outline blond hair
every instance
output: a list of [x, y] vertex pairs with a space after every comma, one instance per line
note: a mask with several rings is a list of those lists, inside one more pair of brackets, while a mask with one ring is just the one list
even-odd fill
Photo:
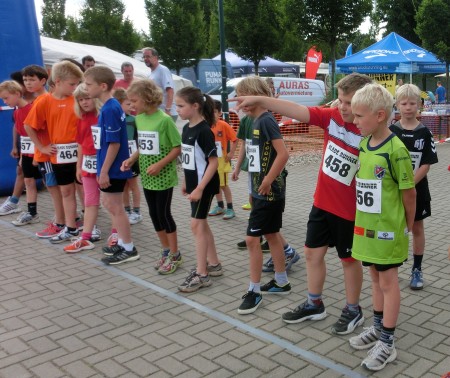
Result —
[[335, 85], [336, 89], [340, 90], [346, 95], [356, 92], [359, 89], [363, 87], [367, 84], [375, 82], [368, 76], [363, 74], [357, 73], [353, 73], [348, 75], [343, 78]]
[[81, 81], [83, 77], [83, 73], [79, 67], [73, 63], [66, 61], [62, 61], [53, 65], [51, 73], [51, 77], [52, 81], [56, 83], [56, 79], [65, 80], [75, 78]]
[[128, 99], [127, 92], [124, 88], [122, 88], [118, 87], [120, 88], [115, 88], [113, 91], [113, 97], [118, 100], [121, 105], [125, 100], [127, 100]]
[[249, 76], [240, 81], [239, 82], [236, 87], [236, 93], [240, 96], [252, 95], [261, 96], [272, 97], [272, 92], [267, 82], [258, 76]]
[[416, 103], [421, 103], [421, 92], [419, 88], [416, 85], [412, 84], [404, 84], [398, 88], [396, 92], [396, 101], [398, 104], [401, 100], [408, 99], [414, 99], [418, 102]]
[[90, 77], [98, 84], [107, 84], [107, 90], [110, 91], [112, 90], [116, 80], [114, 73], [109, 67], [103, 66], [95, 66], [86, 70], [83, 77]]
[[11, 94], [17, 93], [21, 93], [19, 94], [23, 95], [23, 87], [17, 82], [13, 80], [5, 80], [7, 81], [3, 81], [0, 85], [0, 92], [2, 91], [6, 91]]
[[161, 89], [153, 80], [147, 79], [132, 81], [132, 83], [127, 90], [127, 94], [132, 94], [137, 96], [142, 99], [147, 107], [158, 107], [162, 103], [163, 99], [163, 94]]
[[[75, 98], [74, 109], [76, 116], [81, 119], [84, 113], [79, 104], [78, 100], [82, 98], [90, 98], [90, 97], [87, 91], [86, 86], [84, 83], [82, 83], [78, 85], [73, 94]], [[102, 105], [101, 101], [97, 98], [93, 99], [96, 111], [96, 115], [98, 116]]]
[[356, 106], [366, 106], [374, 113], [380, 110], [385, 110], [387, 119], [389, 119], [393, 109], [394, 101], [393, 97], [387, 89], [381, 85], [377, 83], [370, 83], [372, 84], [367, 84], [363, 87], [357, 90], [353, 96], [351, 104], [352, 108]]

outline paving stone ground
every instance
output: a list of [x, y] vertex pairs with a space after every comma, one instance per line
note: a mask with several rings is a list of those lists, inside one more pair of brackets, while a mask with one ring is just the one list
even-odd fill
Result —
[[[287, 325], [281, 321], [281, 314], [304, 301], [306, 292], [306, 276], [303, 255], [289, 276], [294, 291], [287, 297], [266, 296], [255, 314], [240, 316], [236, 311], [249, 282], [247, 252], [238, 250], [235, 244], [245, 236], [248, 213], [239, 208], [246, 200], [246, 175], [231, 185], [238, 217], [227, 222], [217, 217], [209, 220], [225, 271], [223, 277], [213, 278], [213, 286], [189, 295], [178, 293], [177, 287], [195, 264], [194, 243], [189, 226], [189, 204], [176, 189], [172, 209], [178, 226], [179, 241], [184, 260], [182, 267], [174, 275], [160, 276], [153, 268], [159, 246], [143, 201], [144, 222], [132, 226], [133, 238], [141, 256], [141, 260], [111, 268], [100, 263], [102, 241], [95, 250], [75, 255], [65, 255], [60, 244], [56, 246], [33, 236], [53, 216], [48, 192], [40, 191], [38, 202], [41, 223], [19, 228], [11, 225], [14, 215], [0, 217], [0, 226], [0, 378], [32, 377], [54, 378], [61, 377], [301, 377], [377, 376], [384, 377], [438, 377], [450, 370], [450, 269], [447, 257], [450, 203], [450, 173], [446, 170], [450, 162], [450, 145], [438, 145], [440, 163], [433, 167], [429, 176], [432, 195], [432, 217], [426, 220], [427, 247], [424, 262], [425, 289], [421, 291], [411, 291], [408, 286], [411, 261], [400, 269], [402, 304], [396, 335], [397, 360], [381, 372], [373, 374], [359, 366], [366, 352], [352, 350], [347, 341], [349, 336], [333, 336], [329, 329], [339, 316], [345, 300], [341, 266], [333, 248], [327, 255], [328, 274], [324, 292], [324, 300], [329, 316], [321, 321]], [[319, 163], [289, 167], [287, 203], [283, 231], [285, 237], [301, 254]], [[372, 322], [369, 277], [366, 271], [361, 300], [368, 327]], [[101, 209], [99, 225], [106, 240], [109, 227], [107, 213]], [[272, 276], [264, 273], [263, 282]]]

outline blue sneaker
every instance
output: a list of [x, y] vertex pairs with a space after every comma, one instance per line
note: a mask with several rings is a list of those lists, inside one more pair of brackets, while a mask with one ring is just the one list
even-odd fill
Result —
[[283, 286], [278, 285], [278, 284], [275, 279], [270, 280], [268, 283], [261, 286], [261, 292], [264, 294], [275, 294], [284, 295], [289, 294], [291, 290], [291, 286], [289, 282], [287, 283]]
[[[300, 258], [300, 255], [296, 252], [294, 248], [290, 247], [289, 252], [285, 252], [285, 267], [286, 271], [289, 271], [294, 263], [298, 262]], [[274, 265], [272, 257], [269, 257], [263, 264], [262, 272], [274, 272]]]
[[220, 215], [224, 213], [224, 209], [218, 206], [215, 206], [214, 208], [209, 211], [208, 215], [211, 216], [215, 216]]
[[423, 288], [423, 276], [422, 271], [416, 268], [417, 269], [412, 270], [411, 275], [410, 288], [413, 290], [422, 290]]

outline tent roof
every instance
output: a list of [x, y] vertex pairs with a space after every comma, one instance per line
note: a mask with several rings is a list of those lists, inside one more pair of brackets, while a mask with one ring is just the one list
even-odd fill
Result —
[[[63, 58], [71, 58], [81, 63], [82, 57], [89, 55], [93, 56], [97, 65], [106, 65], [112, 69], [117, 78], [122, 78], [121, 68], [121, 64], [126, 61], [132, 63], [134, 68], [134, 76], [140, 78], [147, 78], [150, 71], [144, 62], [135, 59], [105, 47], [59, 40], [42, 36], [40, 37], [42, 48], [42, 52], [45, 65], [51, 66]], [[191, 86], [192, 82], [177, 75], [173, 75], [175, 83], [175, 91], [185, 86]]]
[[[283, 62], [270, 57], [266, 57], [265, 59], [260, 61], [259, 66], [259, 72], [276, 73], [293, 73], [298, 74], [299, 70], [299, 66], [297, 65]], [[238, 71], [239, 73], [246, 74], [254, 73], [254, 63], [248, 60], [245, 60], [232, 51], [228, 49], [225, 53], [225, 58], [231, 65], [234, 71]], [[221, 58], [220, 54], [212, 58], [214, 60], [220, 60]]]
[[366, 73], [440, 73], [445, 71], [445, 64], [436, 58], [434, 54], [410, 42], [394, 32], [372, 45], [354, 54], [336, 61], [336, 73], [349, 73], [353, 72]]

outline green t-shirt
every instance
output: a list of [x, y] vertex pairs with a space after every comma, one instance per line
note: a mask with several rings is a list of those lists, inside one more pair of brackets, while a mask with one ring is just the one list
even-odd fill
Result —
[[[245, 116], [240, 120], [239, 127], [237, 134], [237, 138], [243, 140], [245, 144], [240, 148], [245, 148], [247, 147], [247, 143], [251, 143], [251, 141], [253, 137], [253, 120], [249, 116]], [[246, 154], [241, 164], [241, 169], [244, 171], [248, 171], [248, 160], [246, 156]]]
[[[139, 164], [141, 175], [142, 184], [145, 189], [152, 190], [165, 190], [177, 185], [178, 182], [175, 159], [164, 167], [157, 176], [151, 176], [146, 173], [148, 167], [166, 157], [174, 147], [181, 147], [181, 137], [172, 118], [160, 110], [159, 110], [150, 115], [144, 114], [140, 114], [136, 116], [135, 120], [138, 132]], [[159, 153], [155, 154], [146, 154], [143, 152], [158, 152], [159, 148]], [[159, 141], [158, 146], [152, 144], [158, 139]], [[151, 132], [143, 135], [142, 132]]]
[[352, 257], [358, 260], [383, 265], [400, 263], [406, 260], [408, 255], [408, 238], [405, 211], [402, 199], [402, 190], [414, 188], [414, 175], [410, 155], [403, 143], [396, 135], [392, 134], [383, 143], [375, 147], [369, 146], [370, 136], [361, 140], [359, 157], [360, 167], [356, 177], [357, 208], [355, 221]]

